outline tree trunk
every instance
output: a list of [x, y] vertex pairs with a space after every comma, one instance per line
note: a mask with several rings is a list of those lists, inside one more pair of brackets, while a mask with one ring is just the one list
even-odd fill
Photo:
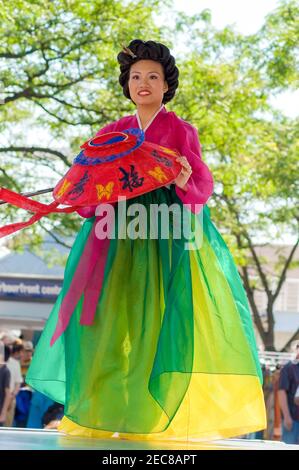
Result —
[[276, 350], [274, 343], [274, 330], [266, 332], [263, 335], [263, 340], [264, 346], [266, 351], [271, 351], [275, 352]]

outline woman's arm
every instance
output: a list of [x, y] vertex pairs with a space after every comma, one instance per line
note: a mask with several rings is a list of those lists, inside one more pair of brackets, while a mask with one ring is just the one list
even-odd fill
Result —
[[278, 392], [279, 405], [282, 412], [284, 424], [286, 428], [289, 432], [292, 428], [293, 422], [289, 409], [286, 390], [280, 389]]
[[201, 160], [201, 150], [197, 131], [194, 127], [187, 123], [180, 125], [179, 138], [180, 146], [179, 150], [181, 155], [186, 157], [192, 168], [192, 173], [184, 189], [182, 189], [176, 186], [176, 193], [183, 203], [191, 205], [191, 211], [197, 213], [201, 210], [201, 205], [205, 204], [213, 192], [213, 188], [214, 184], [212, 175], [206, 164]]

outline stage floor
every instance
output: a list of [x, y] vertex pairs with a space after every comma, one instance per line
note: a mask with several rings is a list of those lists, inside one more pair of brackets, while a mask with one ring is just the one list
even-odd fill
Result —
[[203, 442], [198, 440], [180, 441], [133, 441], [116, 438], [104, 440], [89, 438], [84, 438], [65, 435], [54, 430], [43, 430], [16, 428], [6, 428], [4, 427], [0, 429], [0, 449], [3, 450], [299, 450], [299, 445], [288, 445], [281, 442], [244, 439], [226, 439], [207, 442]]

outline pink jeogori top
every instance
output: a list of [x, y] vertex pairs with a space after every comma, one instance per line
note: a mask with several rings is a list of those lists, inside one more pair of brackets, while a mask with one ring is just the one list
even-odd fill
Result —
[[[145, 139], [150, 142], [158, 144], [168, 148], [175, 149], [183, 156], [186, 156], [192, 168], [192, 174], [189, 180], [185, 191], [176, 186], [176, 193], [183, 203], [191, 206], [192, 212], [198, 212], [198, 206], [206, 203], [213, 191], [213, 177], [206, 164], [202, 161], [200, 145], [196, 128], [187, 122], [180, 118], [173, 112], [168, 112], [163, 105], [160, 110], [145, 131]], [[137, 115], [129, 115], [109, 124], [100, 130], [97, 135], [113, 131], [122, 131], [129, 128], [138, 128], [140, 125]], [[92, 217], [95, 213], [95, 206], [81, 208], [78, 212], [82, 217]]]

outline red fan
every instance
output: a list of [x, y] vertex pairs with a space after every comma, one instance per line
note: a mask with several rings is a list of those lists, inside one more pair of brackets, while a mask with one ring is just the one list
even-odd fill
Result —
[[172, 150], [144, 141], [144, 134], [142, 130], [133, 128], [120, 132], [112, 132], [98, 136], [89, 140], [81, 146], [82, 150], [67, 173], [56, 186], [53, 193], [55, 200], [66, 205], [77, 205], [81, 206], [96, 205], [102, 202], [115, 202], [121, 196], [128, 198], [132, 198], [159, 188], [173, 182], [181, 171], [181, 166], [176, 160], [178, 153]]
[[[132, 198], [164, 186], [173, 182], [181, 171], [181, 164], [175, 160], [179, 155], [176, 151], [151, 143], [144, 141], [144, 134], [142, 130], [133, 128], [120, 132], [112, 132], [98, 136], [87, 141], [81, 146], [82, 150], [75, 159], [71, 168], [55, 187], [53, 191], [54, 201], [48, 205], [33, 200], [28, 197], [0, 187], [0, 197], [3, 201], [35, 213], [28, 221], [10, 224], [0, 229], [0, 238], [31, 225], [45, 215], [56, 212], [74, 212], [80, 207], [85, 206], [116, 202], [119, 197]], [[59, 208], [60, 203], [67, 207]]]

